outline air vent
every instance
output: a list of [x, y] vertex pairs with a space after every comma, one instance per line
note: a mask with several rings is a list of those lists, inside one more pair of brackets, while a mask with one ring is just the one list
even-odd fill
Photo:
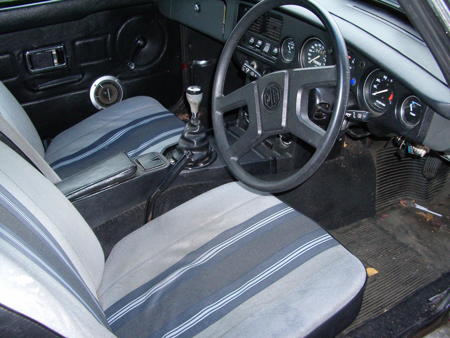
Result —
[[276, 41], [280, 41], [283, 22], [281, 17], [276, 17], [269, 14], [265, 14], [257, 19], [251, 26], [249, 30], [255, 33], [260, 34], [268, 38]]
[[424, 202], [429, 201], [438, 195], [450, 183], [448, 179], [449, 173], [449, 165], [438, 158], [429, 157], [421, 159], [409, 158], [411, 157], [399, 158], [396, 154], [396, 148], [392, 147], [387, 147], [378, 151], [376, 155], [376, 163], [377, 175], [376, 180], [377, 185], [376, 208], [380, 210], [396, 204], [402, 199], [411, 199]]

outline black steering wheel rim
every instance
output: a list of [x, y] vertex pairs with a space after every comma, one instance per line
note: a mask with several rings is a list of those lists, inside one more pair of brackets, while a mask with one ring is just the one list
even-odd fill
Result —
[[[226, 42], [218, 62], [213, 88], [212, 103], [212, 120], [217, 147], [232, 174], [246, 185], [261, 191], [275, 193], [289, 190], [301, 184], [314, 174], [325, 160], [333, 147], [339, 134], [343, 121], [349, 93], [349, 70], [346, 45], [339, 28], [329, 13], [313, 1], [309, 0], [262, 0], [248, 11], [234, 28]], [[227, 70], [235, 50], [242, 37], [256, 19], [268, 11], [283, 5], [299, 5], [313, 12], [321, 21], [330, 35], [335, 55], [336, 65], [331, 67], [325, 67], [289, 70], [271, 73], [239, 89], [236, 95], [230, 94], [224, 96], [223, 91]], [[230, 147], [225, 130], [224, 119], [225, 109], [231, 110], [249, 103], [258, 107], [253, 107], [256, 111], [255, 121], [250, 123], [256, 129], [256, 134], [249, 134], [242, 144], [250, 143], [259, 138], [282, 131], [289, 131], [288, 121], [298, 125], [306, 123], [311, 130], [299, 128], [308, 134], [306, 139], [317, 148], [306, 164], [294, 173], [287, 177], [276, 181], [263, 180], [250, 174], [238, 163], [239, 159], [237, 155], [232, 157], [233, 152], [239, 152], [238, 147]], [[316, 126], [311, 125], [301, 108], [306, 96], [301, 94], [299, 89], [289, 95], [289, 88], [298, 85], [304, 91], [312, 88], [319, 83], [324, 84], [334, 80], [336, 87], [336, 99], [328, 128], [320, 138], [320, 145], [315, 139], [319, 140], [318, 136], [313, 133]], [[281, 115], [269, 114], [267, 108], [266, 102], [261, 106], [267, 87], [283, 87], [274, 91], [281, 95], [282, 107], [276, 107]], [[280, 125], [270, 127], [268, 131], [264, 130], [264, 125], [271, 125], [270, 119], [277, 119]], [[295, 108], [293, 113], [287, 110], [289, 102], [293, 102]], [[260, 95], [261, 89], [264, 89], [264, 94]], [[252, 100], [248, 101], [246, 96], [250, 96]], [[323, 82], [318, 81], [323, 75]], [[314, 133], [321, 134], [316, 129]], [[335, 80], [332, 74], [334, 72]]]

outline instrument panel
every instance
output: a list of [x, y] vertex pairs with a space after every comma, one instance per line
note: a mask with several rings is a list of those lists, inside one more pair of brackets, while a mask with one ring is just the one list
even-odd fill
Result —
[[[285, 15], [274, 12], [259, 20], [257, 27], [251, 26], [241, 41], [238, 48], [239, 62], [256, 65], [257, 69], [248, 73], [250, 78], [254, 74], [263, 75], [269, 72], [285, 69], [329, 66], [335, 63], [332, 46], [326, 32], [310, 24], [296, 20]], [[364, 111], [364, 121], [378, 134], [386, 134], [396, 133], [419, 141], [421, 123], [429, 110], [417, 94], [410, 91], [399, 81], [352, 47], [348, 45], [348, 58], [351, 75], [349, 105], [348, 109], [353, 110]]]

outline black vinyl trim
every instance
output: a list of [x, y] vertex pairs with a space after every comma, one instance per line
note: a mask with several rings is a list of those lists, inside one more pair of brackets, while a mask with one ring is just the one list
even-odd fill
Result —
[[0, 12], [0, 33], [13, 32], [19, 30], [29, 29], [42, 26], [42, 18], [45, 18], [47, 25], [77, 20], [94, 13], [116, 8], [129, 7], [137, 5], [148, 4], [148, 0], [130, 0], [126, 1], [118, 0], [99, 1], [83, 0], [66, 0], [51, 3], [43, 2], [33, 6], [12, 8]]
[[0, 303], [0, 336], [5, 337], [62, 337], [62, 336], [41, 323], [6, 306]]

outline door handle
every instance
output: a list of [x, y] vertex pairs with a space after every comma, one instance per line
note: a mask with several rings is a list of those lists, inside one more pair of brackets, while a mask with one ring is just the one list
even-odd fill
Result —
[[59, 45], [57, 46], [47, 47], [29, 51], [25, 52], [25, 57], [28, 69], [30, 72], [34, 73], [53, 70], [53, 69], [64, 68], [67, 64], [67, 60], [64, 48], [64, 45]]

